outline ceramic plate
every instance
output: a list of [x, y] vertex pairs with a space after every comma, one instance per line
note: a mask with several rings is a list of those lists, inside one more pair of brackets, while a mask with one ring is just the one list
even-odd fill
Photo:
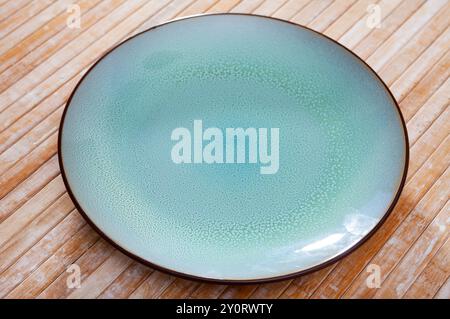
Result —
[[271, 18], [234, 14], [221, 14], [192, 17], [166, 23], [132, 37], [101, 58], [87, 73], [74, 90], [63, 115], [59, 143], [60, 163], [65, 183], [78, 209], [99, 232], [128, 254], [156, 268], [193, 278], [225, 282], [252, 282], [282, 279], [317, 269], [345, 255], [364, 241], [381, 223], [394, 207], [404, 182], [408, 158], [406, 131], [397, 104], [384, 84], [366, 64], [345, 48], [322, 35], [303, 27]]

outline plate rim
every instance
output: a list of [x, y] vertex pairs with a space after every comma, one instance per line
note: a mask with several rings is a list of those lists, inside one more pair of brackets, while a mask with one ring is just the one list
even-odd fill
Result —
[[[409, 163], [409, 141], [406, 123], [397, 100], [387, 85], [373, 68], [355, 53], [337, 41], [322, 33], [300, 24], [278, 18], [263, 15], [244, 13], [220, 13], [203, 13], [179, 17], [153, 26], [137, 33], [127, 38], [106, 51], [94, 62], [77, 82], [65, 104], [59, 125], [57, 149], [58, 161], [63, 182], [66, 188], [67, 192], [75, 207], [88, 224], [106, 241], [121, 252], [136, 261], [142, 264], [164, 273], [185, 279], [201, 282], [208, 283], [231, 285], [239, 285], [268, 283], [291, 279], [309, 274], [324, 268], [341, 260], [356, 250], [371, 238], [391, 214], [399, 200], [401, 194], [405, 185]], [[289, 24], [298, 28], [310, 31], [322, 38], [327, 39], [345, 50], [358, 60], [383, 84], [385, 90], [390, 96], [397, 111], [402, 126], [405, 149], [405, 153], [403, 175], [394, 198], [386, 211], [374, 227], [363, 237], [340, 253], [322, 262], [310, 267], [294, 272], [276, 276], [247, 279], [224, 279], [205, 277], [177, 271], [157, 264], [143, 258], [127, 250], [107, 235], [95, 224], [81, 207], [72, 191], [66, 176], [62, 157], [62, 136], [66, 114], [73, 97], [79, 86], [87, 75], [94, 69], [96, 65], [113, 51], [132, 39], [144, 33], [149, 32], [162, 26], [176, 22], [206, 16], [248, 16], [271, 20]]]

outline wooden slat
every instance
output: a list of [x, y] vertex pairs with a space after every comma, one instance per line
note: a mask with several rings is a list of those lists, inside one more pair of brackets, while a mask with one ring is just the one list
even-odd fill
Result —
[[417, 11], [386, 41], [379, 47], [377, 49], [366, 61], [369, 64], [375, 69], [379, 69], [383, 65], [403, 46], [408, 43], [409, 39], [419, 30], [443, 7], [447, 4], [447, 0], [430, 0], [425, 2], [423, 6]]
[[236, 6], [242, 1], [240, 0], [229, 0], [227, 1], [219, 1], [212, 6], [212, 7], [208, 9], [208, 12], [213, 13], [217, 13], [226, 12], [230, 10]]
[[375, 297], [386, 298], [399, 298], [403, 296], [431, 259], [448, 237], [450, 222], [450, 201], [447, 204], [436, 217], [420, 237], [393, 271], [383, 283], [381, 287], [375, 295]]
[[383, 225], [362, 247], [346, 258], [339, 262], [331, 274], [326, 279], [315, 293], [314, 297], [329, 297], [338, 296], [345, 292], [345, 288], [353, 281], [354, 276], [356, 276], [363, 270], [370, 260], [379, 250], [387, 239], [393, 234], [395, 230], [433, 184], [436, 179], [440, 176], [447, 167], [450, 159], [450, 140], [448, 137], [432, 155], [429, 159], [417, 172], [414, 179], [411, 179], [404, 189], [400, 199], [392, 213]]
[[157, 298], [176, 278], [172, 276], [158, 271], [155, 271], [143, 282], [138, 287], [128, 298], [134, 299], [153, 298]]
[[264, 0], [242, 0], [235, 6], [230, 10], [230, 12], [241, 13], [247, 13], [251, 12], [257, 8], [258, 6], [262, 4]]
[[401, 101], [402, 107], [402, 113], [406, 121], [409, 121], [419, 109], [426, 101], [426, 99], [438, 89], [450, 75], [450, 52], [448, 51], [428, 72]]
[[[382, 282], [386, 278], [409, 249], [435, 217], [448, 200], [448, 186], [450, 183], [450, 169], [447, 169], [443, 176], [430, 189], [385, 244], [377, 253], [375, 257], [369, 262], [380, 266], [381, 276]], [[360, 275], [355, 279], [350, 287], [343, 296], [350, 297], [373, 297], [377, 290], [369, 288], [366, 284], [367, 273], [360, 273]]]
[[448, 165], [449, 156], [450, 140], [447, 138], [432, 155], [427, 161], [415, 174], [415, 178], [410, 180], [405, 187], [400, 199], [392, 213], [383, 225], [362, 247], [346, 258], [339, 262], [333, 271], [322, 284], [319, 290], [315, 292], [315, 297], [323, 297], [338, 296], [345, 292], [345, 288], [353, 281], [354, 276], [357, 276], [365, 267], [369, 261], [378, 251], [383, 245], [386, 240], [392, 235], [395, 230], [433, 184], [436, 179], [440, 177]]
[[287, 0], [275, 0], [271, 1], [265, 1], [260, 4], [257, 8], [252, 11], [253, 14], [265, 15], [270, 16], [280, 8], [286, 3], [287, 3]]
[[[447, 280], [439, 290], [433, 298], [438, 299], [450, 299], [450, 278], [447, 279]], [[413, 296], [416, 297], [420, 297], [420, 295], [418, 296]]]
[[[21, 115], [31, 108], [34, 104], [47, 96], [59, 87], [63, 83], [71, 78], [94, 61], [96, 57], [113, 45], [125, 36], [132, 26], [138, 24], [139, 19], [144, 19], [147, 15], [142, 11], [148, 11], [149, 15], [159, 8], [153, 6], [153, 1], [142, 7], [142, 1], [134, 1], [125, 3], [115, 10], [108, 16], [96, 22], [95, 28], [90, 28], [88, 32], [83, 32], [78, 40], [71, 42], [61, 50], [51, 57], [52, 63], [48, 64], [47, 63], [41, 64], [11, 86], [0, 95], [0, 100], [2, 103], [0, 110], [4, 108], [10, 112], [4, 112], [0, 113], [0, 118], [7, 116], [11, 117], [11, 112], [19, 112], [11, 119], [16, 120]], [[6, 121], [1, 127], [2, 130], [9, 125], [12, 121]], [[32, 89], [36, 90], [37, 87], [39, 93], [36, 97], [35, 91], [29, 92]], [[25, 105], [22, 103], [29, 103], [32, 105]], [[110, 34], [106, 32], [113, 30]], [[139, 11], [132, 11], [139, 8]]]
[[43, 164], [40, 168], [0, 201], [0, 223], [25, 203], [29, 201], [37, 192], [45, 187], [59, 172], [59, 167], [56, 155], [47, 162]]
[[291, 20], [292, 17], [310, 2], [310, 0], [290, 0], [274, 12], [272, 16], [280, 19]]
[[[443, 55], [441, 50], [439, 49], [448, 47], [448, 38], [450, 30], [448, 28], [445, 33], [440, 36], [438, 40], [425, 51], [425, 54], [421, 55], [396, 81], [391, 87], [393, 93], [397, 100], [402, 100], [407, 93], [416, 85], [418, 81], [439, 59]], [[445, 44], [447, 41], [447, 45]]]
[[410, 143], [414, 148], [414, 145], [419, 138], [430, 126], [443, 111], [447, 108], [449, 104], [448, 93], [450, 89], [450, 79], [448, 79], [427, 101], [421, 108], [409, 121], [407, 126], [409, 134], [409, 139]]
[[4, 91], [39, 65], [43, 63], [55, 53], [84, 32], [89, 32], [89, 27], [116, 8], [123, 1], [119, 0], [112, 0], [102, 1], [99, 5], [97, 0], [93, 1], [86, 0], [78, 3], [80, 7], [82, 28], [78, 29], [68, 28], [66, 25], [66, 20], [70, 12], [64, 11], [35, 32], [22, 41], [19, 45], [15, 46], [0, 56], [0, 80], [0, 92]]
[[[70, 214], [54, 227], [29, 250], [25, 253], [12, 265], [5, 270], [0, 276], [0, 295], [3, 297], [14, 297], [14, 293], [10, 294], [12, 290], [20, 283], [20, 285], [17, 291], [21, 291], [21, 289], [26, 289], [30, 282], [36, 283], [28, 288], [38, 289], [42, 279], [36, 276], [40, 274], [34, 270], [50, 257], [54, 253], [80, 229], [86, 223], [77, 211], [72, 210]], [[22, 250], [22, 243], [29, 241], [29, 235], [19, 243], [12, 245], [4, 252], [11, 254], [6, 254], [2, 253], [6, 260], [11, 260], [11, 255], [15, 255]], [[61, 207], [56, 214], [46, 215], [47, 218], [41, 220], [44, 221], [52, 220], [57, 221], [59, 217], [67, 214]], [[46, 226], [51, 227], [53, 223], [49, 222], [37, 231], [38, 235], [41, 229], [43, 233]], [[28, 297], [32, 294], [32, 290], [28, 289], [24, 297]], [[41, 226], [37, 224], [33, 224], [34, 227]], [[37, 232], [33, 228], [33, 234]], [[33, 276], [29, 277], [30, 273]]]
[[243, 286], [228, 286], [218, 297], [218, 298], [223, 299], [234, 299], [247, 298], [257, 289], [259, 285], [245, 285]]
[[[375, 29], [367, 28], [367, 19], [360, 19], [359, 21], [344, 34], [343, 34], [339, 40], [340, 43], [349, 48], [353, 48], [363, 39], [371, 33]], [[374, 2], [372, 3], [379, 5], [381, 13], [380, 22], [383, 29], [388, 25], [387, 21], [389, 16], [402, 2], [402, 0], [382, 0], [378, 2]]]
[[212, 298], [218, 298], [221, 292], [225, 290], [227, 286], [226, 285], [222, 285], [216, 284], [217, 285], [211, 284], [201, 284], [194, 292], [193, 291], [189, 297], [190, 298], [194, 299], [199, 298], [199, 299]]
[[2, 153], [0, 155], [0, 174], [2, 174], [28, 154], [36, 145], [38, 145], [49, 137], [53, 133], [57, 131], [57, 127], [60, 121], [62, 114], [62, 108], [60, 108], [51, 114], [26, 134], [10, 147]]
[[[98, 239], [99, 235], [87, 225], [85, 225], [68, 240], [50, 257], [44, 262], [28, 277], [6, 296], [8, 298], [33, 298], [39, 294], [50, 283], [73, 262]], [[80, 215], [76, 211], [75, 214]]]
[[[174, 0], [164, 7], [159, 12], [148, 19], [144, 22], [134, 31], [131, 33], [134, 34], [140, 32], [166, 21], [176, 18], [180, 12], [187, 12], [187, 16], [193, 14], [193, 12], [189, 10], [191, 6], [196, 3], [195, 0]], [[211, 5], [209, 1], [207, 7]]]
[[0, 2], [0, 11], [2, 14], [0, 18], [0, 22], [2, 22], [8, 19], [10, 19], [13, 14], [31, 2], [30, 0], [18, 0], [14, 1], [2, 0]]
[[54, 112], [66, 105], [64, 104], [60, 104], [61, 100], [61, 96], [68, 97], [78, 81], [80, 80], [80, 74], [67, 82], [58, 90], [58, 94], [51, 95], [43, 100], [39, 105], [28, 112], [21, 117], [5, 130], [0, 133], [0, 154], [2, 154], [5, 150], [9, 148], [22, 137]]
[[337, 19], [342, 15], [346, 15], [353, 10], [358, 6], [365, 5], [364, 1], [346, 0], [335, 0], [318, 16], [309, 24], [309, 27], [315, 30], [326, 30], [329, 26], [330, 30], [337, 30], [341, 28], [337, 28], [332, 24], [336, 21], [346, 21], [351, 26], [353, 22], [351, 19], [346, 19], [345, 18]]
[[150, 275], [153, 270], [152, 269], [137, 262], [133, 262], [133, 263], [129, 265], [127, 269], [120, 274], [108, 287], [104, 289], [98, 297], [102, 299], [119, 298], [127, 298], [143, 281], [145, 279]]
[[3, 186], [0, 189], [0, 198], [1, 198], [10, 192], [14, 188], [34, 172], [52, 157], [56, 154], [57, 138], [57, 134], [56, 132], [40, 144], [22, 159], [0, 176], [0, 184]]
[[409, 169], [409, 176], [413, 176], [417, 171], [425, 162], [429, 156], [431, 154], [435, 151], [440, 144], [445, 138], [450, 130], [450, 110], [448, 107], [443, 113], [422, 136], [413, 146], [410, 151], [410, 156], [416, 160], [410, 162]]
[[293, 17], [289, 20], [291, 21], [298, 24], [303, 25], [308, 25], [316, 17], [329, 6], [331, 5], [332, 1], [333, 0], [323, 0], [319, 1], [311, 1], [301, 10]]
[[383, 27], [379, 28], [374, 28], [364, 39], [360, 40], [353, 50], [358, 56], [365, 60], [378, 48], [383, 44], [385, 40], [402, 26], [405, 21], [425, 3], [425, 0], [403, 0], [400, 5], [397, 6], [390, 15], [389, 15], [382, 21]]
[[184, 279], [178, 278], [170, 284], [160, 295], [159, 298], [165, 299], [169, 298], [174, 299], [180, 299], [189, 297], [189, 295], [201, 284]]
[[[104, 262], [114, 251], [111, 245], [107, 243], [103, 240], [99, 240], [90, 248], [86, 250], [80, 258], [76, 259], [73, 263], [79, 266], [81, 272], [80, 277], [82, 283]], [[65, 298], [72, 293], [74, 289], [67, 286], [67, 280], [70, 273], [62, 272], [59, 276], [38, 295], [37, 298]]]
[[[356, 22], [360, 20], [365, 20], [361, 18], [365, 15], [368, 4], [369, 5], [375, 2], [368, 0], [362, 0], [355, 2], [335, 21], [330, 25], [325, 25], [321, 23], [317, 23], [313, 21], [310, 26], [314, 29], [319, 30], [324, 30], [323, 32], [328, 36], [334, 39], [338, 39], [342, 37]], [[322, 18], [316, 20], [321, 22]]]
[[449, 277], [450, 271], [450, 241], [448, 238], [446, 242], [433, 257], [427, 266], [417, 278], [413, 285], [409, 288], [407, 292], [404, 296], [404, 298], [433, 298], [438, 292]]
[[23, 227], [35, 219], [45, 209], [55, 202], [65, 192], [61, 177], [57, 177], [49, 183], [29, 201], [18, 209], [15, 213], [10, 216], [0, 224], [0, 246], [3, 251], [3, 245], [15, 234]]
[[[2, 250], [0, 254], [2, 258], [0, 266], [0, 272], [8, 268], [24, 253], [32, 247], [44, 236], [50, 231], [55, 231], [55, 226], [68, 215], [73, 211], [74, 207], [68, 196], [64, 195], [57, 199], [52, 205], [25, 227], [18, 229], [14, 227], [18, 231], [14, 237], [2, 246]], [[77, 213], [73, 215], [80, 217]]]
[[[31, 18], [34, 18], [40, 14], [44, 10], [52, 4], [52, 0], [44, 0], [42, 1], [32, 1], [30, 2], [19, 10], [16, 10], [8, 19], [4, 19], [0, 24], [0, 40], [2, 40], [0, 46], [0, 53], [4, 45], [7, 45], [6, 41], [12, 38], [12, 36], [6, 37], [10, 34], [15, 30], [20, 27]], [[32, 30], [35, 28], [25, 27], [20, 28], [23, 30]], [[16, 34], [20, 32], [15, 32]]]
[[[402, 49], [401, 54], [398, 54], [390, 60], [380, 69], [379, 73], [387, 85], [391, 85], [395, 80], [401, 76], [410, 65], [426, 50], [429, 55], [433, 54], [434, 60], [431, 61], [431, 65], [435, 63], [447, 49], [449, 42], [448, 32], [445, 33], [444, 36], [440, 37], [439, 36], [448, 28], [448, 16], [450, 8], [450, 2], [448, 5], [443, 7], [428, 23], [423, 29], [413, 36], [413, 37]], [[432, 44], [438, 52], [436, 55], [431, 49], [426, 49]], [[429, 66], [424, 63], [424, 57], [419, 65]], [[440, 40], [436, 40], [438, 36]]]
[[312, 294], [316, 291], [317, 287], [322, 283], [327, 276], [334, 268], [334, 266], [328, 266], [328, 267], [308, 275], [292, 280], [290, 284], [283, 290], [281, 290], [280, 298], [301, 298], [303, 299], [310, 298]]
[[84, 298], [95, 298], [124, 270], [132, 263], [131, 258], [127, 257], [117, 250], [112, 253], [113, 254], [98, 267], [83, 283], [79, 289], [75, 289], [68, 297], [73, 299]]
[[[182, 11], [182, 15], [186, 15], [187, 16], [196, 14], [205, 10], [215, 5], [218, 1], [216, 0], [206, 0], [204, 1], [189, 2], [185, 2], [185, 6], [187, 3], [187, 7]], [[176, 2], [178, 8], [182, 8], [182, 6], [179, 6]]]

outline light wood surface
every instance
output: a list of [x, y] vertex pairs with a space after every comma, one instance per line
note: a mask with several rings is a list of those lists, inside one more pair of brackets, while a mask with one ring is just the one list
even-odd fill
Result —
[[[449, 196], [450, 192], [450, 116], [449, 103], [450, 81], [450, 0], [177, 0], [95, 0], [51, 1], [9, 0], [0, 2], [0, 297], [9, 298], [362, 298], [450, 298]], [[372, 238], [350, 255], [325, 269], [292, 280], [260, 285], [231, 286], [200, 283], [173, 277], [137, 263], [113, 248], [88, 226], [73, 205], [62, 182], [57, 159], [57, 135], [60, 118], [68, 96], [82, 75], [105, 51], [133, 34], [173, 18], [207, 12], [242, 12], [272, 16], [308, 26], [333, 38], [352, 50], [371, 65], [385, 81], [398, 101], [406, 121], [410, 140], [410, 165], [406, 185], [394, 212]], [[78, 4], [81, 10], [81, 29], [68, 28], [66, 23], [68, 3]], [[81, 288], [69, 288], [67, 268], [73, 264], [79, 265], [81, 272]], [[381, 281], [378, 289], [367, 286], [369, 264], [379, 266]], [[370, 28], [368, 23], [371, 13], [368, 6], [375, 3], [381, 11], [381, 27]]]

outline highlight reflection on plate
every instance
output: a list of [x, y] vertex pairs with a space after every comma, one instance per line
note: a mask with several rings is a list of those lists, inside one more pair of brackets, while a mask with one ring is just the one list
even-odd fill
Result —
[[[59, 159], [65, 183], [80, 212], [108, 239], [127, 253], [155, 267], [193, 278], [217, 281], [246, 282], [276, 280], [311, 271], [343, 256], [363, 242], [386, 217], [397, 200], [405, 179], [408, 158], [406, 130], [397, 105], [389, 91], [373, 71], [356, 56], [335, 42], [309, 29], [275, 19], [241, 14], [219, 14], [186, 18], [158, 26], [129, 39], [110, 52], [94, 65], [78, 84], [65, 109], [60, 130]], [[225, 137], [227, 128], [255, 128], [257, 134], [265, 127], [269, 135], [256, 135], [257, 139], [269, 143], [275, 135], [271, 128], [278, 128], [278, 158], [271, 161], [278, 166], [267, 174], [260, 169], [271, 163], [262, 161], [261, 151], [265, 144], [258, 144], [256, 162], [249, 161], [251, 138], [246, 139], [244, 163], [207, 163], [205, 159], [195, 164], [195, 125], [200, 123], [203, 135], [209, 127], [223, 133], [223, 162], [226, 162], [227, 141]], [[173, 148], [181, 139], [170, 138], [177, 127], [191, 133], [192, 163], [175, 163], [172, 156]], [[265, 151], [275, 151], [273, 145]]]

